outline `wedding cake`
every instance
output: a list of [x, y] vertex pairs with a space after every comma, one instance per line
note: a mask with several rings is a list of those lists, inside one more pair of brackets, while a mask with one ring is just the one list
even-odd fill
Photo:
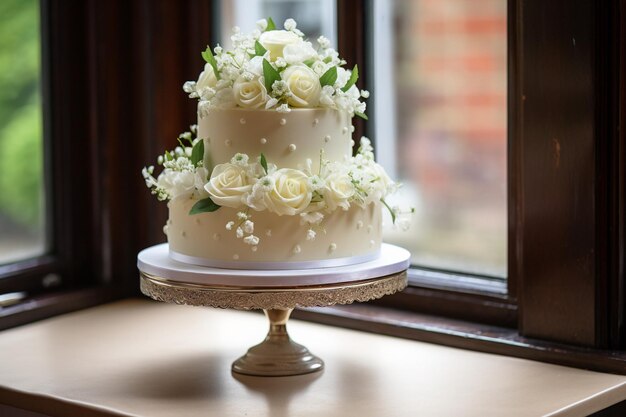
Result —
[[206, 64], [197, 81], [185, 83], [183, 90], [198, 101], [198, 123], [178, 138], [179, 146], [159, 157], [157, 163], [164, 168], [155, 179], [153, 166], [144, 168], [143, 173], [147, 185], [159, 200], [168, 200], [169, 218], [163, 230], [167, 236], [171, 258], [182, 262], [213, 267], [244, 269], [296, 269], [346, 265], [372, 260], [378, 256], [381, 245], [381, 209], [386, 205], [395, 219], [395, 212], [385, 204], [385, 197], [397, 186], [374, 160], [373, 150], [368, 138], [361, 138], [357, 148], [352, 138], [354, 116], [366, 118], [364, 100], [370, 93], [357, 89], [358, 68], [344, 69], [345, 63], [322, 35], [314, 45], [306, 40], [293, 19], [285, 21], [283, 30], [278, 30], [271, 19], [262, 19], [252, 34], [243, 34], [235, 27], [231, 38], [233, 49], [227, 51], [218, 46], [203, 53]]

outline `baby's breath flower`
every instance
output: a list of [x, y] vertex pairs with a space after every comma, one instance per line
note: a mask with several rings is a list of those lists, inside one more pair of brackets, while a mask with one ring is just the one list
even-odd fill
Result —
[[278, 97], [279, 97], [283, 95], [289, 91], [289, 88], [286, 82], [282, 80], [278, 80], [280, 81], [275, 81], [272, 85], [272, 92]]
[[319, 36], [317, 40], [317, 41], [321, 48], [326, 49], [330, 47], [330, 43], [329, 39], [324, 36]]
[[245, 233], [250, 234], [254, 232], [254, 224], [252, 221], [248, 220], [246, 220], [243, 225], [243, 229]]
[[307, 231], [306, 240], [314, 240], [316, 236], [316, 232], [312, 229], [308, 229]]
[[260, 19], [256, 21], [256, 24], [260, 31], [265, 31], [268, 25], [268, 23], [266, 19]]
[[277, 107], [276, 111], [282, 113], [287, 113], [291, 112], [291, 110], [286, 103], [285, 104], [281, 104], [281, 105]]
[[285, 20], [284, 25], [285, 30], [292, 31], [297, 28], [297, 24], [295, 20], [291, 18], [289, 18]]
[[247, 154], [240, 153], [236, 153], [231, 159], [231, 164], [242, 166], [244, 167], [248, 165], [248, 162], [249, 158]]
[[242, 238], [244, 234], [243, 229], [241, 227], [237, 227], [236, 232], [236, 237], [238, 238]]
[[365, 98], [365, 99], [369, 98], [370, 94], [368, 90], [361, 90], [361, 97]]
[[228, 223], [227, 221], [225, 228], [228, 230], [232, 230], [233, 227], [235, 222], [233, 221], [229, 221]]
[[237, 213], [237, 217], [242, 220], [246, 220], [248, 219], [248, 215], [244, 212], [241, 212], [241, 211]]
[[243, 239], [244, 243], [248, 244], [249, 245], [255, 246], [259, 244], [259, 237], [258, 237], [254, 235], [249, 235]]

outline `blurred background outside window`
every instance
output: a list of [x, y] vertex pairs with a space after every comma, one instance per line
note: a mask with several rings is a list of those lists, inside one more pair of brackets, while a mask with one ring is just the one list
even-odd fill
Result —
[[46, 234], [43, 179], [42, 109], [40, 87], [41, 80], [39, 2], [35, 0], [1, 0], [0, 5], [0, 265], [41, 255], [46, 251]]
[[335, 0], [223, 0], [219, 2], [220, 11], [218, 21], [220, 28], [220, 37], [218, 41], [223, 47], [231, 48], [230, 38], [232, 26], [239, 26], [243, 33], [249, 33], [256, 29], [256, 21], [262, 18], [272, 17], [278, 29], [282, 29], [284, 21], [289, 18], [295, 19], [300, 30], [314, 43], [320, 35], [324, 35], [330, 40], [332, 45], [336, 48], [336, 11]]
[[404, 232], [390, 227], [390, 219], [386, 220], [385, 240], [411, 250], [413, 264], [423, 267], [505, 278], [507, 269], [507, 215], [506, 192], [507, 120], [507, 0], [375, 0], [373, 14], [374, 30], [370, 47], [373, 52], [374, 84], [372, 97], [375, 101], [375, 140], [378, 159], [392, 175], [405, 185], [393, 200], [400, 205], [411, 205], [416, 209], [411, 230]]

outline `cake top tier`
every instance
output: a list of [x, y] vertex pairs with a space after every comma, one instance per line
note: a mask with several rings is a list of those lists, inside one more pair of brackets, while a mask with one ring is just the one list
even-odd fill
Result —
[[306, 39], [293, 19], [286, 19], [283, 30], [278, 29], [270, 17], [257, 22], [258, 28], [249, 34], [242, 34], [238, 27], [234, 27], [231, 38], [233, 50], [225, 50], [218, 45], [212, 50], [208, 47], [202, 54], [206, 64], [197, 81], [187, 81], [182, 88], [191, 98], [198, 98], [198, 111], [201, 118], [215, 108], [273, 109], [279, 112], [288, 112], [293, 108], [330, 108], [345, 111], [351, 116], [355, 115], [365, 118], [366, 104], [360, 100], [369, 96], [368, 92], [357, 89], [358, 69], [356, 65], [352, 70], [342, 68], [347, 64], [330, 45], [329, 40], [323, 36], [318, 37], [316, 45]]

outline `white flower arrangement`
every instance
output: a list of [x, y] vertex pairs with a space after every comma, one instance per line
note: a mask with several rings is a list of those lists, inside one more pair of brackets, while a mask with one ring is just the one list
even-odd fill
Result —
[[357, 65], [351, 70], [343, 69], [346, 63], [330, 45], [329, 40], [321, 35], [317, 40], [317, 49], [306, 39], [293, 19], [287, 19], [284, 23], [284, 30], [278, 30], [270, 17], [257, 22], [258, 29], [249, 34], [242, 34], [238, 27], [233, 28], [232, 40], [233, 50], [226, 51], [218, 45], [212, 51], [209, 47], [201, 54], [207, 63], [196, 81], [187, 81], [182, 88], [190, 97], [199, 99], [198, 111], [201, 117], [212, 109], [236, 107], [256, 109], [274, 109], [280, 112], [288, 112], [292, 108], [314, 108], [321, 107], [338, 109], [366, 119], [366, 104], [360, 100], [369, 97], [367, 90], [360, 91], [355, 84], [358, 78]]
[[267, 161], [263, 154], [254, 159], [243, 153], [236, 153], [228, 163], [215, 165], [210, 175], [203, 165], [204, 144], [202, 140], [196, 138], [196, 125], [190, 131], [179, 135], [179, 146], [159, 157], [156, 162], [164, 168], [156, 179], [153, 175], [155, 166], [145, 167], [142, 171], [146, 184], [160, 201], [184, 197], [198, 200], [190, 211], [190, 215], [215, 211], [225, 206], [238, 210], [236, 219], [225, 224], [226, 230], [234, 230], [236, 235], [255, 250], [261, 239], [255, 234], [251, 211], [268, 211], [279, 215], [300, 216], [300, 224], [308, 226], [305, 240], [314, 240], [318, 232], [323, 231], [323, 221], [326, 215], [338, 209], [347, 210], [354, 204], [362, 208], [379, 200], [390, 212], [395, 224], [396, 215], [406, 214], [398, 208], [391, 208], [385, 201], [385, 197], [396, 190], [398, 185], [390, 179], [382, 167], [374, 161], [373, 149], [370, 140], [362, 136], [357, 154], [340, 162], [331, 162], [324, 159], [321, 150], [319, 171], [315, 173], [311, 171], [312, 161], [308, 159], [306, 165], [300, 169], [280, 168]]
[[164, 168], [157, 178], [153, 177], [155, 166], [143, 167], [142, 172], [146, 185], [159, 201], [168, 200], [184, 195], [201, 199], [205, 199], [208, 195], [204, 188], [208, 175], [208, 171], [203, 165], [204, 145], [202, 140], [196, 137], [197, 131], [197, 125], [192, 125], [190, 131], [183, 133], [178, 137], [179, 145], [173, 151], [167, 151], [157, 158], [157, 163]]

